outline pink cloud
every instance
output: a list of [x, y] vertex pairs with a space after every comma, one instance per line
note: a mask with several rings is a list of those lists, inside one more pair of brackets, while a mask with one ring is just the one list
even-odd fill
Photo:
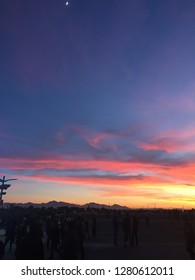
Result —
[[[32, 174], [33, 179], [39, 178], [56, 181], [68, 181], [80, 183], [95, 184], [118, 185], [128, 185], [134, 183], [139, 184], [142, 180], [142, 184], [153, 184], [165, 182], [173, 182], [177, 179], [182, 178], [190, 182], [189, 179], [192, 174], [188, 172], [185, 177], [181, 177], [182, 171], [185, 167], [177, 167], [177, 172], [174, 172], [170, 169], [164, 169], [161, 165], [138, 162], [127, 162], [107, 160], [94, 160], [78, 159], [70, 160], [57, 157], [56, 158], [46, 159], [26, 159], [20, 158], [10, 159], [0, 158], [0, 165], [9, 170], [19, 175], [25, 176], [27, 178], [32, 177], [28, 174]], [[89, 170], [89, 175], [83, 177], [79, 176], [79, 172], [86, 169]], [[90, 170], [99, 170], [108, 175], [103, 175], [97, 176], [92, 172]], [[70, 175], [64, 175], [64, 177], [62, 172], [70, 170], [74, 170], [72, 176], [68, 173]], [[135, 174], [150, 174], [151, 172], [157, 175], [154, 176], [146, 175], [140, 178]], [[120, 178], [120, 174], [131, 174]], [[112, 174], [119, 174], [118, 178]]]
[[[70, 129], [72, 130], [73, 134], [77, 135], [92, 147], [97, 149], [102, 147], [106, 147], [114, 151], [118, 150], [117, 149], [117, 145], [115, 143], [115, 138], [120, 137], [122, 137], [121, 136], [120, 132], [111, 131], [101, 132], [96, 131], [92, 130], [86, 129], [86, 127], [77, 125], [72, 125]], [[65, 131], [65, 129], [63, 129], [58, 133], [58, 137], [57, 135], [59, 142], [63, 137], [63, 131]]]
[[138, 143], [138, 147], [139, 147], [145, 150], [163, 150], [168, 152], [172, 152], [183, 151], [190, 152], [195, 151], [195, 129], [188, 128], [190, 129], [176, 129], [162, 132], [157, 135], [153, 136], [153, 139], [149, 140], [150, 141], [142, 142]]

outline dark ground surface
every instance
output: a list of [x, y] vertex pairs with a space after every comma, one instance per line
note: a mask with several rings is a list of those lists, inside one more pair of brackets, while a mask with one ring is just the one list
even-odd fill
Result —
[[[131, 246], [124, 247], [123, 240], [123, 232], [121, 228], [119, 228], [118, 239], [118, 244], [116, 247], [113, 243], [112, 220], [105, 218], [97, 218], [97, 239], [94, 241], [89, 240], [84, 242], [85, 254], [85, 260], [115, 260], [119, 259], [146, 260], [185, 260], [190, 259], [189, 255], [186, 251], [184, 233], [184, 224], [183, 220], [172, 219], [165, 217], [159, 219], [155, 218], [151, 218], [150, 225], [146, 224], [144, 220], [139, 219], [139, 230], [138, 234], [139, 238], [139, 245], [135, 247], [129, 247]], [[14, 253], [15, 247], [14, 243], [10, 253], [7, 245], [4, 259], [7, 260], [15, 259]], [[45, 259], [49, 259], [49, 251], [46, 245], [46, 238], [43, 239], [45, 251]], [[55, 253], [53, 259], [59, 259], [58, 253]], [[1, 231], [0, 239], [4, 241], [5, 236], [3, 236]]]

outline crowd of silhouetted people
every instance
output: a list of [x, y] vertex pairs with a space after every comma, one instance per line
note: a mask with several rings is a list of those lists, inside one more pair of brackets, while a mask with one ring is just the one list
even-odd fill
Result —
[[[71, 210], [67, 208], [59, 210], [55, 209], [36, 209], [32, 207], [28, 209], [17, 207], [8, 209], [1, 209], [0, 214], [0, 228], [5, 230], [5, 236], [0, 242], [0, 259], [3, 259], [6, 252], [8, 251], [14, 255], [14, 259], [21, 260], [65, 259], [87, 259], [85, 246], [88, 242], [92, 243], [97, 241], [98, 236], [98, 220], [102, 213], [109, 225], [111, 241], [115, 247], [122, 243], [124, 247], [137, 247], [139, 243], [140, 222], [144, 223], [146, 227], [150, 228], [151, 217], [145, 213], [141, 215], [137, 212], [125, 211], [118, 211], [116, 210], [99, 212], [93, 209], [89, 209], [83, 213], [73, 209]], [[186, 249], [191, 259], [195, 259], [194, 246], [195, 241], [193, 219], [188, 215], [184, 215], [184, 240], [186, 244]], [[177, 212], [170, 213], [176, 219], [180, 218]]]
[[[23, 260], [27, 259], [31, 260], [42, 259], [53, 259], [54, 255], [59, 259], [84, 259], [85, 255], [84, 245], [85, 235], [85, 230], [83, 221], [80, 216], [72, 218], [68, 217], [60, 220], [55, 217], [50, 217], [44, 221], [36, 220], [29, 221], [24, 217], [18, 225], [13, 218], [7, 218], [5, 226], [5, 238], [4, 242], [1, 241], [0, 249], [2, 253], [0, 258], [3, 258], [3, 255], [6, 249], [11, 253], [13, 245], [14, 244], [14, 251], [15, 259]], [[91, 238], [94, 240], [96, 237], [96, 219], [94, 216], [92, 219]], [[45, 255], [45, 245], [47, 250], [48, 256]]]
[[13, 209], [1, 209], [0, 218], [0, 226], [5, 232], [4, 241], [0, 240], [0, 259], [3, 259], [6, 250], [14, 254], [15, 259], [25, 260], [26, 259], [33, 260], [40, 259], [51, 259], [55, 258], [60, 259], [85, 259], [85, 250], [84, 241], [95, 241], [97, 237], [97, 217], [92, 213], [86, 217], [80, 214], [74, 214], [75, 210], [69, 214], [67, 209], [58, 213], [58, 211], [53, 209], [45, 210], [43, 211], [31, 208], [27, 210], [16, 208], [15, 213]]

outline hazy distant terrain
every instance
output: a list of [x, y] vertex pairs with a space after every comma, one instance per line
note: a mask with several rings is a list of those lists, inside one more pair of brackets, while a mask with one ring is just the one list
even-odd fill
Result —
[[110, 209], [121, 210], [125, 210], [129, 209], [129, 208], [125, 206], [121, 206], [117, 204], [110, 205], [100, 204], [93, 202], [88, 203], [83, 205], [74, 204], [60, 201], [58, 202], [54, 200], [46, 203], [35, 203], [31, 202], [23, 203], [4, 203], [3, 207], [9, 207], [10, 205], [23, 207], [27, 207], [32, 206], [36, 208], [47, 207], [45, 208], [51, 207], [55, 208], [62, 207], [73, 207], [86, 208], [90, 207], [91, 208], [101, 208]]

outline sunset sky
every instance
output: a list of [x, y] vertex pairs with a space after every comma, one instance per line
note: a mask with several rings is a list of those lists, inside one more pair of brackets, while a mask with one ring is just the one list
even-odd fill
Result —
[[159, 0], [70, 0], [68, 6], [64, 0], [0, 0], [0, 32], [1, 36], [0, 57], [0, 177], [17, 178], [4, 196], [4, 202], [46, 202], [53, 200], [82, 204], [92, 201], [99, 203], [125, 205], [131, 207], [195, 208], [195, 32], [195, 0]]

